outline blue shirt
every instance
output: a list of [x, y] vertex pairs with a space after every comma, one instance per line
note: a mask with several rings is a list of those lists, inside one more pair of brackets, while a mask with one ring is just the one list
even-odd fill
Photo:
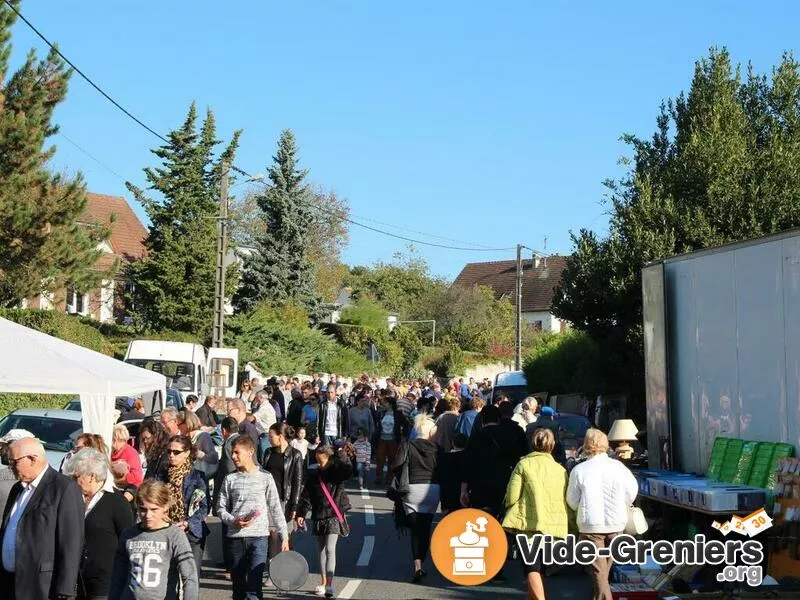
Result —
[[16, 535], [19, 522], [25, 511], [27, 504], [34, 493], [46, 471], [50, 468], [48, 464], [42, 471], [35, 480], [27, 484], [22, 483], [22, 488], [12, 508], [7, 527], [2, 542], [2, 561], [4, 569], [8, 572], [15, 572], [15, 565]]
[[460, 390], [460, 395], [465, 398], [471, 398], [472, 394], [470, 388], [468, 384], [465, 383], [461, 385]]

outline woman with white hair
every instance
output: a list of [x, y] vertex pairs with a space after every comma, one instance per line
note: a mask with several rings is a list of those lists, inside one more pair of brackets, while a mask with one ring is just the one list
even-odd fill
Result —
[[514, 410], [512, 420], [518, 424], [523, 430], [527, 431], [527, 427], [532, 423], [536, 422], [536, 410], [538, 406], [538, 402], [536, 398], [532, 396], [529, 396], [522, 401]]
[[77, 596], [78, 600], [91, 600], [108, 597], [114, 555], [117, 549], [119, 538], [123, 531], [134, 524], [134, 516], [129, 504], [120, 492], [109, 492], [104, 490], [104, 485], [108, 476], [108, 460], [105, 454], [93, 448], [85, 447], [74, 454], [64, 466], [64, 474], [74, 479], [81, 491], [85, 504], [85, 535], [84, 550], [79, 572]]
[[393, 465], [394, 476], [399, 480], [404, 479], [404, 471], [407, 467], [408, 484], [407, 491], [401, 500], [406, 519], [406, 523], [411, 532], [411, 542], [414, 565], [413, 583], [419, 583], [427, 574], [423, 567], [429, 549], [432, 523], [440, 502], [440, 491], [438, 467], [438, 446], [432, 439], [436, 431], [435, 421], [426, 413], [421, 413], [416, 417], [414, 428], [416, 435], [415, 439], [403, 445]]
[[[609, 443], [606, 433], [593, 428], [586, 431], [583, 448], [588, 459], [574, 467], [570, 474], [566, 497], [567, 503], [576, 513], [577, 524], [582, 539], [590, 541], [598, 548], [608, 547], [612, 539], [621, 533], [627, 525], [629, 509], [638, 494], [638, 484], [633, 474], [623, 463], [608, 455]], [[594, 590], [592, 600], [613, 600], [608, 579], [611, 566], [611, 558], [597, 558], [590, 568]]]
[[126, 426], [121, 424], [116, 424], [113, 429], [111, 462], [122, 461], [128, 464], [129, 469], [126, 478], [126, 483], [135, 486], [140, 486], [144, 478], [144, 473], [141, 464], [141, 460], [138, 453], [133, 446], [129, 444], [130, 434]]

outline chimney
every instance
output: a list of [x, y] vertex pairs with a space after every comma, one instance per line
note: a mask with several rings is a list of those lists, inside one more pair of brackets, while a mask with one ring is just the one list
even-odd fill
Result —
[[532, 258], [534, 258], [533, 264], [534, 268], [535, 269], [539, 268], [541, 260], [539, 256], [537, 255], [536, 255]]

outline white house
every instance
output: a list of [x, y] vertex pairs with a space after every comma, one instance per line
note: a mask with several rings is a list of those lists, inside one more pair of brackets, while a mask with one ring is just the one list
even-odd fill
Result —
[[[566, 267], [566, 257], [554, 255], [546, 258], [538, 258], [523, 261], [522, 310], [523, 320], [536, 330], [558, 332], [565, 330], [568, 326], [567, 322], [558, 318], [551, 313], [554, 292]], [[453, 286], [469, 287], [486, 286], [492, 289], [497, 299], [508, 298], [512, 304], [516, 304], [516, 260], [468, 263], [454, 281]]]

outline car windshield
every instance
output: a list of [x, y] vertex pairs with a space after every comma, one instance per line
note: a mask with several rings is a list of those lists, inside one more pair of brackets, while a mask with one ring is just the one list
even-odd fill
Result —
[[52, 418], [44, 416], [28, 416], [11, 414], [0, 422], [0, 436], [5, 435], [13, 429], [23, 429], [29, 431], [44, 444], [45, 450], [61, 451], [66, 452], [72, 449], [75, 441], [82, 431], [82, 422], [64, 419]]
[[498, 386], [493, 389], [493, 397], [495, 399], [501, 395], [505, 396], [510, 402], [512, 406], [515, 406], [521, 402], [530, 395], [526, 386], [512, 386], [506, 387]]
[[194, 392], [194, 366], [190, 363], [144, 359], [128, 359], [126, 362], [133, 365], [162, 374], [172, 381], [170, 387], [182, 391]]
[[571, 440], [578, 442], [583, 440], [588, 429], [592, 426], [590, 421], [585, 417], [578, 415], [559, 415], [557, 419], [559, 427], [559, 436], [562, 441]]

